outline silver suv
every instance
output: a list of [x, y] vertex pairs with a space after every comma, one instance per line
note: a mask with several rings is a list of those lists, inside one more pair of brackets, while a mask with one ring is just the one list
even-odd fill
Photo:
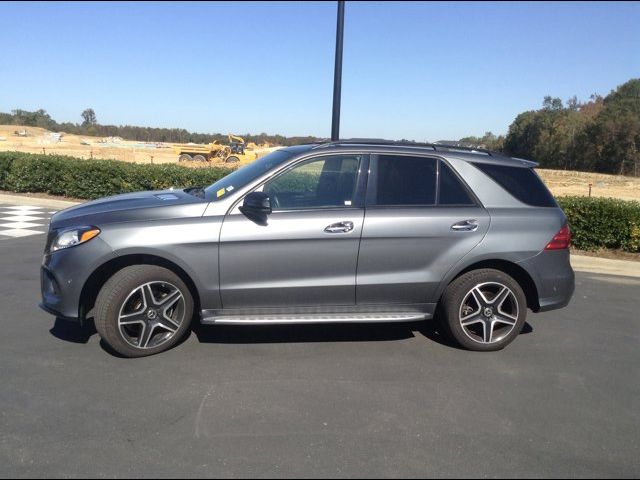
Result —
[[570, 233], [565, 215], [533, 169], [537, 164], [491, 152], [440, 146], [361, 141], [315, 144], [280, 149], [236, 171], [208, 187], [125, 194], [90, 202], [55, 213], [51, 221], [42, 269], [42, 308], [58, 317], [77, 320], [93, 318], [99, 335], [117, 352], [128, 357], [151, 355], [171, 348], [186, 334], [194, 318], [205, 324], [233, 325], [421, 321], [437, 317], [441, 331], [469, 350], [498, 351], [519, 336], [528, 310], [544, 311], [567, 306], [574, 289], [574, 275], [569, 260]]

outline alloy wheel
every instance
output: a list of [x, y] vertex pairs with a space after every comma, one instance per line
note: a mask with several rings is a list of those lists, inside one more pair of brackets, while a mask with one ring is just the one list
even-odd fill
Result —
[[461, 304], [459, 312], [459, 321], [463, 331], [471, 340], [483, 344], [491, 344], [499, 342], [508, 336], [516, 326], [519, 314], [519, 307], [517, 299], [513, 292], [506, 286], [497, 282], [487, 282], [475, 286], [466, 294]]
[[157, 281], [143, 284], [132, 290], [123, 303], [120, 309], [118, 319], [118, 328], [123, 339], [130, 345], [136, 348], [143, 349], [155, 348], [167, 342], [174, 336], [181, 326], [185, 316], [185, 300], [181, 291], [177, 287], [167, 282]]

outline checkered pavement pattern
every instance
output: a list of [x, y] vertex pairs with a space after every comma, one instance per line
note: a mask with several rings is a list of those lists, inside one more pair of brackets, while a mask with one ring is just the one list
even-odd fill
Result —
[[22, 205], [16, 205], [0, 204], [0, 241], [13, 238], [18, 238], [36, 235], [46, 234], [51, 216], [55, 212], [45, 207]]

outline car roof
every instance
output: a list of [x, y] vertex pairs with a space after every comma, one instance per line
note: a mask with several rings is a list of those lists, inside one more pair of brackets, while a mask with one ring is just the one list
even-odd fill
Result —
[[351, 152], [355, 150], [368, 153], [405, 154], [429, 154], [447, 158], [454, 158], [475, 163], [483, 163], [530, 168], [537, 167], [537, 162], [511, 157], [501, 153], [483, 149], [470, 147], [462, 147], [449, 145], [379, 140], [358, 139], [356, 140], [345, 140], [301, 145], [293, 147], [286, 147], [286, 149], [295, 153], [303, 153], [311, 151], [334, 152]]

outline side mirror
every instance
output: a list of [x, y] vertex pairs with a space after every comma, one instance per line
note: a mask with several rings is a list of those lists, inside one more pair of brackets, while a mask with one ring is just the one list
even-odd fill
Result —
[[238, 208], [243, 214], [253, 221], [260, 224], [266, 224], [266, 216], [272, 213], [271, 201], [268, 195], [262, 192], [252, 192], [245, 197], [242, 206]]

